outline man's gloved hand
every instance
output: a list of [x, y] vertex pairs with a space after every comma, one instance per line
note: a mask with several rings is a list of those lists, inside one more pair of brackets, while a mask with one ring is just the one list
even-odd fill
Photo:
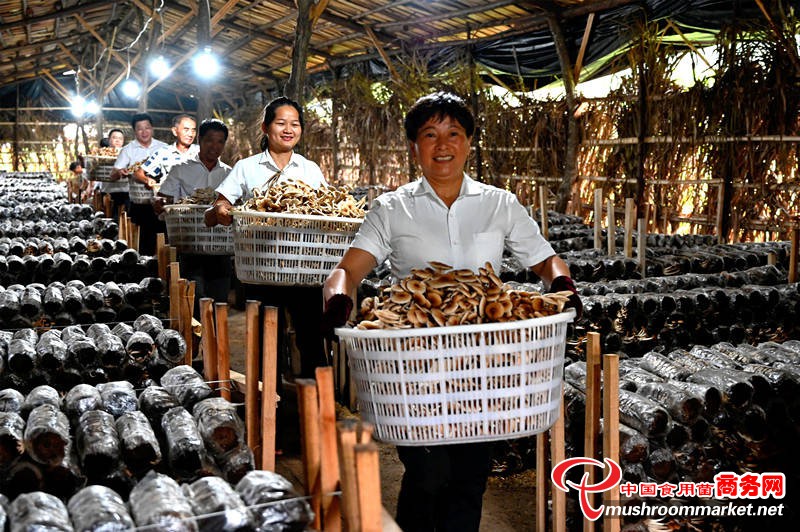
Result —
[[342, 326], [346, 324], [353, 307], [353, 301], [347, 294], [335, 294], [325, 302], [325, 306], [322, 316], [320, 328], [323, 336], [329, 340], [333, 340], [335, 336], [334, 329]]
[[583, 306], [573, 280], [568, 276], [558, 276], [552, 281], [548, 292], [553, 293], [563, 291], [568, 291], [572, 293], [569, 297], [565, 305], [565, 308], [574, 308], [576, 312], [576, 321], [582, 317]]

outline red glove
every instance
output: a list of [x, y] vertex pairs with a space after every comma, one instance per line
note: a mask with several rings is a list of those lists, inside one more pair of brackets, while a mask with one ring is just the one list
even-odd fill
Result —
[[324, 337], [331, 340], [335, 337], [334, 329], [342, 326], [346, 324], [353, 307], [353, 300], [345, 294], [335, 294], [325, 302], [325, 306], [322, 316], [320, 328]]
[[574, 308], [576, 312], [576, 320], [581, 318], [583, 309], [583, 306], [573, 280], [568, 276], [559, 276], [552, 280], [548, 292], [553, 293], [553, 292], [568, 291], [572, 292], [565, 305], [565, 308]]

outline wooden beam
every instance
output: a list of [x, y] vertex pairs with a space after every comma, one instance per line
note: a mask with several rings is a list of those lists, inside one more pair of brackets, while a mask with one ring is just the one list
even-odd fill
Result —
[[215, 28], [217, 25], [228, 13], [238, 2], [238, 0], [228, 0], [211, 18], [211, 23], [212, 35], [215, 35], [220, 29]]
[[100, 36], [90, 24], [78, 14], [73, 15], [83, 27], [91, 34], [92, 34], [99, 43], [108, 50], [108, 54], [109, 53], [123, 66], [127, 69], [129, 66], [127, 61], [123, 58], [119, 56], [119, 54], [109, 47], [105, 40]]
[[386, 65], [389, 71], [391, 77], [397, 84], [402, 84], [402, 80], [393, 66], [389, 57], [386, 53], [382, 45], [376, 36], [373, 30], [368, 26], [364, 24], [364, 31], [370, 39]]
[[45, 69], [42, 69], [41, 72], [49, 82], [53, 88], [69, 102], [71, 98], [69, 91], [57, 80], [53, 77], [49, 70]]
[[685, 35], [670, 19], [666, 19], [667, 25], [677, 34], [678, 34], [685, 43], [695, 54], [699, 56], [701, 60], [705, 63], [708, 68], [713, 69], [712, 65], [709, 62], [705, 57], [703, 53], [698, 50], [688, 39]]
[[458, 17], [466, 17], [469, 15], [477, 13], [484, 13], [490, 10], [497, 9], [510, 5], [519, 4], [519, 0], [500, 0], [490, 4], [482, 3], [469, 8], [442, 12], [432, 15], [408, 19], [401, 21], [396, 21], [376, 24], [373, 26], [382, 30], [390, 28], [406, 26], [407, 25], [416, 26], [427, 23], [450, 19]]
[[88, 0], [80, 4], [63, 8], [57, 11], [53, 11], [44, 15], [24, 18], [20, 20], [0, 24], [0, 32], [42, 22], [46, 22], [66, 17], [75, 13], [81, 13], [95, 7], [108, 7], [113, 4], [105, 0]]
[[314, 26], [322, 14], [328, 6], [329, 0], [318, 0], [317, 4], [312, 5], [310, 12], [311, 25]]
[[578, 55], [575, 62], [574, 78], [576, 85], [579, 81], [581, 68], [582, 70], [584, 56], [588, 43], [594, 20], [595, 13], [589, 13]]

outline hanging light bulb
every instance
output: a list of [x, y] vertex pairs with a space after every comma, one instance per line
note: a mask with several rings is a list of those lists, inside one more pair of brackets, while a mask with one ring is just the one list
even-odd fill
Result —
[[149, 63], [149, 68], [152, 75], [159, 79], [166, 77], [169, 73], [170, 65], [162, 55], [158, 55], [152, 59]]
[[210, 46], [206, 46], [203, 50], [194, 57], [193, 62], [193, 66], [196, 74], [200, 77], [206, 79], [210, 79], [214, 77], [218, 74], [220, 67], [219, 61], [212, 51]]
[[86, 103], [84, 98], [80, 96], [77, 96], [72, 99], [71, 104], [71, 111], [74, 117], [80, 117], [84, 114], [85, 110]]
[[139, 94], [141, 89], [138, 82], [132, 79], [128, 79], [122, 84], [121, 88], [124, 95], [129, 98], [136, 98]]

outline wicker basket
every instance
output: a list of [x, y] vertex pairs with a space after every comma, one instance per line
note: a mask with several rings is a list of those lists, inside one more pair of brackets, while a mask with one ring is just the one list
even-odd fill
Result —
[[237, 276], [243, 283], [303, 286], [318, 286], [322, 284], [348, 248], [362, 222], [362, 219], [247, 211], [233, 211], [234, 256]]
[[560, 403], [567, 324], [574, 319], [574, 310], [555, 315], [513, 322], [397, 330], [360, 330], [340, 327], [336, 332], [346, 345], [350, 369], [363, 419], [374, 424], [376, 437], [388, 443], [415, 446], [489, 441], [523, 437], [545, 431], [556, 421]]
[[137, 204], [151, 204], [154, 197], [154, 189], [149, 189], [142, 183], [133, 178], [129, 178], [129, 194], [131, 202]]
[[184, 253], [211, 255], [234, 255], [232, 227], [219, 225], [211, 228], [205, 226], [204, 219], [204, 213], [209, 205], [182, 204], [165, 206], [165, 219], [170, 246], [175, 246], [179, 252]]

